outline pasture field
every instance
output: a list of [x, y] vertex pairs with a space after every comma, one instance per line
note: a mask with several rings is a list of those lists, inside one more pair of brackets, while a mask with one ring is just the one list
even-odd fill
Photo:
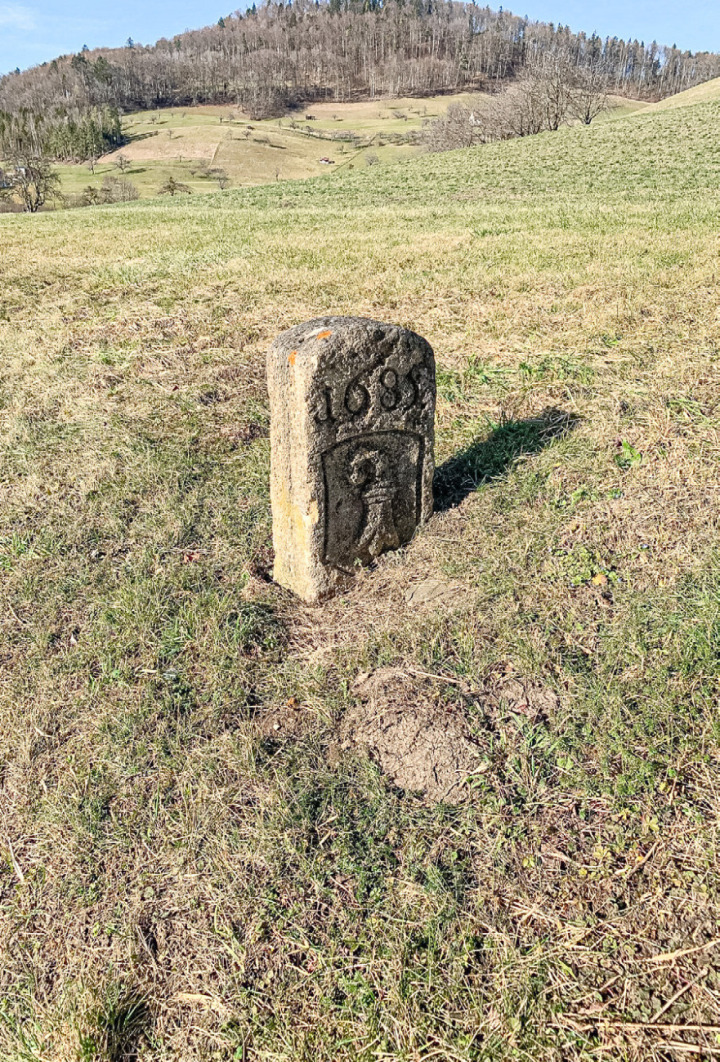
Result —
[[[720, 234], [720, 103], [708, 102], [320, 179], [76, 211], [0, 217], [1, 482], [0, 486], [0, 1056], [10, 1062], [450, 1060], [683, 1060], [720, 1053], [720, 714]], [[272, 583], [264, 350], [282, 328], [323, 313], [363, 314], [416, 328], [438, 354], [437, 513], [407, 549], [383, 558], [351, 591], [318, 608], [302, 605]], [[466, 801], [434, 804], [401, 789], [339, 735], [367, 675], [386, 667], [402, 679], [407, 714], [421, 701], [471, 728], [479, 754]]]
[[[134, 113], [122, 119], [129, 143], [99, 160], [92, 174], [86, 165], [59, 165], [63, 193], [76, 196], [88, 185], [99, 188], [105, 175], [120, 176], [115, 162], [121, 153], [130, 164], [124, 175], [135, 184], [141, 197], [154, 196], [170, 174], [188, 186], [194, 194], [218, 189], [215, 180], [203, 175], [203, 167], [224, 169], [232, 186], [253, 185], [322, 175], [327, 176], [342, 170], [366, 167], [368, 155], [372, 162], [393, 162], [416, 155], [419, 149], [413, 138], [422, 128], [424, 122], [444, 113], [452, 102], [470, 102], [481, 94], [464, 94], [412, 99], [384, 99], [352, 103], [319, 103], [280, 118], [253, 121], [238, 108], [230, 106], [204, 106]], [[320, 161], [323, 157], [333, 159], [332, 166]]]
[[[141, 198], [154, 197], [170, 176], [185, 185], [192, 194], [217, 191], [218, 185], [211, 171], [224, 170], [230, 188], [321, 176], [327, 177], [370, 165], [393, 163], [415, 157], [424, 150], [417, 139], [425, 123], [445, 113], [452, 103], [471, 105], [484, 97], [478, 92], [433, 97], [386, 99], [348, 103], [319, 103], [280, 118], [255, 121], [233, 106], [202, 106], [143, 112], [127, 115], [122, 122], [130, 142], [102, 158], [90, 168], [88, 164], [58, 164], [62, 192], [71, 199], [90, 187], [100, 190], [104, 177], [120, 177], [116, 161], [122, 155], [128, 164], [122, 174], [135, 186]], [[653, 105], [612, 96], [610, 109], [598, 117], [601, 122]], [[332, 165], [319, 161], [330, 158]]]
[[653, 105], [654, 109], [659, 110], [673, 109], [699, 103], [714, 101], [720, 97], [720, 78], [715, 78], [669, 97]]

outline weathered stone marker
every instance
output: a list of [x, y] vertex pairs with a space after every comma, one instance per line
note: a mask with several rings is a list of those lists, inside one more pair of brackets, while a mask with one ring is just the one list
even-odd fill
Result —
[[397, 326], [363, 318], [326, 317], [307, 322], [280, 334], [267, 354], [271, 420], [271, 494], [276, 581], [308, 601], [318, 601], [349, 582], [358, 564], [367, 564], [385, 551], [405, 545], [431, 513], [434, 458], [435, 363], [432, 348], [421, 336]]

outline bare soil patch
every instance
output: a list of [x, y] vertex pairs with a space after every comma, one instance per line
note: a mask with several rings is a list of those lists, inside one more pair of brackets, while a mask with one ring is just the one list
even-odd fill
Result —
[[459, 603], [464, 589], [460, 584], [453, 584], [441, 578], [431, 577], [410, 586], [405, 594], [405, 602], [414, 608], [423, 606], [430, 607], [435, 607], [442, 604], [450, 606], [454, 603]]
[[557, 697], [553, 692], [513, 677], [505, 679], [492, 691], [485, 691], [476, 702], [481, 707], [480, 724], [473, 724], [464, 708], [463, 695], [449, 702], [442, 697], [442, 686], [448, 682], [443, 676], [426, 675], [413, 669], [407, 671], [400, 667], [384, 667], [358, 676], [353, 688], [358, 703], [343, 719], [340, 732], [342, 747], [347, 750], [360, 748], [366, 750], [395, 785], [406, 791], [420, 793], [428, 803], [460, 803], [472, 795], [472, 775], [482, 773], [488, 766], [484, 746], [492, 726], [492, 717], [498, 706], [536, 718], [557, 706]]
[[254, 721], [261, 736], [266, 740], [281, 740], [291, 738], [299, 738], [312, 731], [317, 718], [294, 698], [290, 698], [285, 704], [272, 706], [262, 710], [255, 716]]
[[465, 721], [453, 707], [438, 704], [428, 688], [418, 688], [417, 681], [400, 669], [389, 667], [359, 677], [354, 689], [360, 704], [343, 719], [342, 738], [344, 748], [364, 747], [395, 784], [405, 790], [422, 793], [429, 802], [458, 802], [467, 796], [466, 780], [479, 765], [481, 750], [468, 732]]

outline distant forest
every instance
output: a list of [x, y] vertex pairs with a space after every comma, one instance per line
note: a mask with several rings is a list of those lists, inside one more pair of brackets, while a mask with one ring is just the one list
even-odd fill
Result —
[[116, 112], [202, 103], [231, 103], [241, 106], [255, 118], [269, 117], [318, 100], [344, 101], [385, 96], [425, 96], [471, 89], [494, 91], [518, 78], [528, 66], [547, 56], [561, 55], [579, 69], [601, 73], [609, 91], [652, 101], [720, 75], [720, 54], [694, 53], [656, 44], [575, 33], [566, 28], [452, 0], [296, 0], [286, 3], [271, 3], [220, 19], [217, 24], [145, 46], [129, 40], [124, 48], [84, 51], [0, 78], [0, 111], [5, 112], [5, 128], [22, 134], [22, 122], [59, 157], [83, 157], [117, 142]]

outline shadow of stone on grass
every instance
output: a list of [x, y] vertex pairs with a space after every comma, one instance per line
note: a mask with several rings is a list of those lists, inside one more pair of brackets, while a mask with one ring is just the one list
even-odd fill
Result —
[[539, 452], [572, 431], [580, 420], [579, 416], [550, 406], [533, 418], [506, 421], [495, 428], [487, 439], [475, 439], [471, 445], [445, 462], [436, 469], [434, 480], [435, 512], [444, 512], [457, 506], [483, 483], [496, 479], [509, 471], [520, 456]]

